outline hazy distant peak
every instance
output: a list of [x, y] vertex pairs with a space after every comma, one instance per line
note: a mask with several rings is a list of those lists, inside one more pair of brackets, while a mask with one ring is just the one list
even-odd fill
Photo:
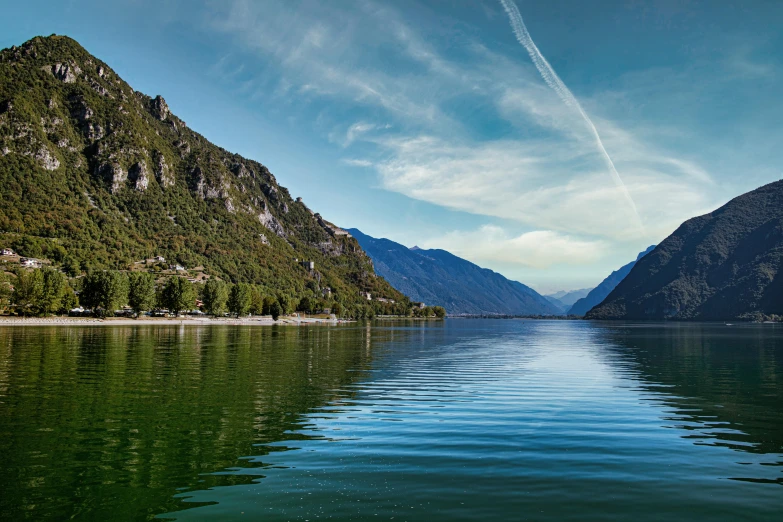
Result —
[[550, 315], [562, 314], [562, 307], [554, 305], [530, 288], [521, 283], [508, 280], [500, 274], [481, 267], [441, 249], [422, 249], [417, 246], [407, 247], [387, 239], [377, 239], [367, 235], [356, 229], [348, 229], [373, 261], [376, 271], [396, 288], [415, 301], [420, 301], [430, 305], [444, 306], [451, 315], [469, 314]]

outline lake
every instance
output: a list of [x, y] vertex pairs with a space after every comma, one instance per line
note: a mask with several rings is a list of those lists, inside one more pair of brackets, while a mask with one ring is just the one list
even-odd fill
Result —
[[783, 326], [770, 325], [592, 323], [580, 321], [473, 320], [450, 319], [443, 322], [380, 322], [329, 327], [165, 326], [103, 327], [0, 327], [0, 519], [7, 520], [376, 520], [416, 521], [503, 520], [783, 520]]

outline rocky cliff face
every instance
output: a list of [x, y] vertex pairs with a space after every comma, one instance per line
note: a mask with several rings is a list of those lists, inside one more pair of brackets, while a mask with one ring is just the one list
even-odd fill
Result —
[[304, 285], [309, 275], [295, 269], [294, 258], [315, 260], [319, 278], [327, 278], [329, 286], [358, 296], [359, 288], [380, 295], [400, 295], [373, 273], [372, 264], [353, 238], [336, 235], [326, 222], [312, 214], [302, 202], [296, 202], [264, 165], [213, 145], [174, 114], [161, 96], [151, 97], [134, 90], [109, 67], [67, 36], [36, 37], [22, 45], [0, 51], [0, 190], [4, 204], [0, 210], [0, 240], [6, 243], [28, 236], [56, 242], [85, 266], [114, 268], [155, 253], [175, 258], [190, 266], [203, 264], [225, 278], [291, 287]]
[[714, 212], [688, 220], [649, 254], [640, 259], [630, 272], [602, 303], [587, 313], [586, 317], [592, 319], [648, 319], [711, 320], [760, 319], [783, 315], [783, 180], [765, 186], [736, 198]]

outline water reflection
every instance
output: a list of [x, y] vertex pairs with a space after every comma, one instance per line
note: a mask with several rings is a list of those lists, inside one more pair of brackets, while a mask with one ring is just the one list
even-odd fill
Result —
[[[270, 456], [267, 478], [256, 484], [190, 492], [182, 497], [188, 501], [216, 503], [167, 515], [178, 520], [239, 520], [246, 515], [276, 520], [396, 518], [427, 521], [514, 519], [526, 516], [543, 520], [626, 519], [669, 520], [768, 520], [783, 516], [779, 486], [781, 449], [754, 430], [720, 416], [729, 406], [718, 401], [743, 394], [743, 383], [756, 372], [759, 361], [745, 361], [749, 374], [742, 377], [727, 374], [721, 338], [701, 325], [687, 325], [676, 331], [665, 325], [649, 325], [645, 331], [629, 325], [604, 326], [583, 322], [450, 321], [447, 328], [429, 336], [427, 331], [383, 345], [383, 356], [376, 357], [367, 378], [353, 383], [354, 396], [311, 415], [306, 433], [319, 435], [301, 443], [297, 450]], [[753, 350], [758, 336], [769, 337], [754, 330], [737, 332], [725, 350]], [[700, 374], [697, 380], [717, 384], [717, 388], [687, 393], [666, 376], [669, 367], [690, 387], [693, 374]], [[783, 420], [775, 408], [755, 410], [755, 423], [781, 427]], [[780, 354], [781, 341], [773, 335], [765, 346]], [[745, 404], [773, 404], [752, 397]], [[776, 362], [766, 374], [781, 374]], [[691, 366], [683, 366], [682, 357], [690, 359]], [[745, 389], [752, 396], [761, 390]]]
[[582, 520], [586, 518], [752, 520], [778, 519], [783, 513], [780, 487], [783, 464], [783, 334], [765, 326], [595, 324], [581, 321], [449, 321], [445, 323], [381, 323], [332, 328], [156, 327], [100, 328], [0, 328], [0, 518], [46, 520], [68, 518], [142, 520], [161, 516], [183, 520], [314, 519], [318, 516], [347, 520], [375, 518], [434, 521], [515, 519]]
[[[60, 519], [87, 515], [95, 519], [140, 519], [178, 508], [177, 490], [250, 482], [253, 474], [243, 456], [259, 453], [253, 445], [290, 438], [290, 432], [304, 439], [302, 414], [338, 398], [348, 383], [363, 378], [372, 358], [365, 332], [354, 329], [294, 328], [208, 328], [144, 327], [110, 328], [0, 328], [0, 475], [0, 514], [13, 520], [24, 517]], [[214, 471], [242, 467], [243, 474], [213, 475]]]
[[[600, 325], [596, 327], [599, 343], [607, 347], [608, 360], [615, 366], [634, 373], [639, 388], [672, 414], [664, 418], [668, 427], [683, 431], [682, 437], [689, 439], [695, 444], [725, 447], [741, 452], [772, 455], [763, 465], [781, 466], [780, 457], [783, 452], [783, 335], [783, 328], [773, 325], [674, 324], [660, 324]], [[731, 477], [736, 479], [783, 484], [783, 478]]]
[[783, 329], [770, 326], [729, 327], [705, 324], [691, 325], [637, 325], [602, 329], [600, 337], [618, 357], [634, 363], [642, 389], [658, 394], [666, 404], [684, 413], [695, 423], [731, 429], [723, 434], [719, 428], [712, 432], [717, 440], [734, 449], [759, 453], [783, 453], [783, 357]]

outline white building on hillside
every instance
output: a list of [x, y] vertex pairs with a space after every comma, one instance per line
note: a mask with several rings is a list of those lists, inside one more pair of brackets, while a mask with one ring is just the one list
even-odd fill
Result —
[[41, 261], [37, 259], [31, 258], [22, 258], [21, 257], [20, 262], [23, 267], [34, 268], [40, 268], [42, 265]]

